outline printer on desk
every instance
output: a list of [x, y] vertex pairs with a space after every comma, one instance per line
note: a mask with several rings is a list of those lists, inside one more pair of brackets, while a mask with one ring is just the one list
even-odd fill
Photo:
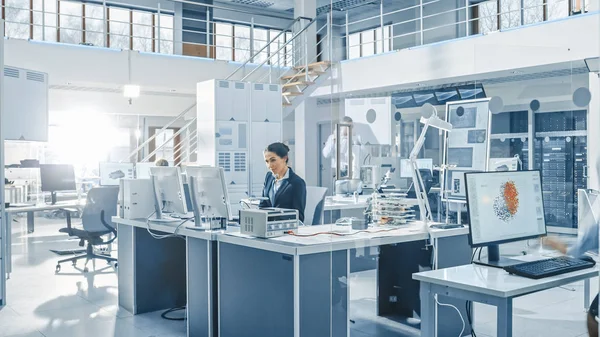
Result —
[[299, 215], [298, 211], [294, 209], [272, 208], [265, 208], [261, 209], [244, 209], [240, 210], [240, 233], [261, 238], [271, 238], [281, 236], [290, 231], [295, 232], [297, 231], [299, 222]]

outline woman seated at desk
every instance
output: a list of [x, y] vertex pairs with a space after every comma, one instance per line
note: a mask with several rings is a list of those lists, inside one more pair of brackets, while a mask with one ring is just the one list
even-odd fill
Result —
[[262, 196], [269, 199], [260, 201], [259, 208], [272, 207], [298, 210], [300, 221], [304, 221], [304, 211], [306, 203], [306, 186], [305, 181], [293, 172], [292, 168], [288, 167], [288, 159], [289, 147], [282, 143], [271, 143], [264, 151], [264, 156], [267, 167], [270, 171], [266, 174]]

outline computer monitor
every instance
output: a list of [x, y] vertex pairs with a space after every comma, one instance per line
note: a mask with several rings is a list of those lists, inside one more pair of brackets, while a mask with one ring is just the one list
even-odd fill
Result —
[[162, 214], [169, 213], [174, 217], [183, 217], [188, 213], [181, 174], [178, 167], [150, 167], [151, 179], [155, 195], [155, 205], [156, 219], [168, 221], [172, 221], [172, 219], [164, 218]]
[[474, 172], [465, 174], [467, 203], [470, 222], [469, 237], [469, 242], [472, 247], [488, 246], [488, 261], [476, 261], [476, 263], [497, 267], [502, 267], [518, 263], [519, 261], [507, 259], [500, 259], [498, 244], [537, 238], [546, 235], [546, 228], [540, 171], [514, 171], [512, 172]]
[[[401, 159], [400, 164], [400, 174], [401, 178], [412, 178], [412, 169], [410, 161], [410, 159]], [[423, 158], [421, 159], [417, 159], [417, 167], [420, 169], [428, 169], [433, 172], [433, 159], [429, 158]]]
[[134, 165], [135, 164], [131, 163], [104, 162], [99, 163], [100, 186], [119, 186], [119, 179], [126, 178], [133, 179], [134, 175]]
[[135, 164], [135, 167], [136, 179], [149, 179], [151, 175], [150, 170], [150, 168], [155, 167], [156, 167], [155, 163], [151, 162], [139, 162]]
[[217, 167], [195, 167], [187, 166], [188, 182], [190, 186], [190, 192], [195, 220], [197, 226], [201, 225], [201, 216], [211, 219], [222, 219], [229, 220], [233, 218], [223, 168]]
[[51, 192], [52, 200], [52, 204], [56, 204], [56, 191], [72, 191], [76, 190], [76, 183], [74, 169], [73, 165], [55, 164], [41, 164], [40, 169], [41, 190], [44, 192]]

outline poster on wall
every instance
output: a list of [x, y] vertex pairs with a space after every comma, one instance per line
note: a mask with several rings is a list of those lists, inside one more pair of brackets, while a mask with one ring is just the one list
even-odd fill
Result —
[[489, 162], [490, 128], [491, 115], [489, 109], [489, 99], [476, 99], [478, 100], [455, 101], [446, 104], [446, 119], [453, 127], [452, 131], [448, 133], [446, 140], [446, 155], [445, 162], [450, 167], [446, 175], [446, 187], [450, 197], [465, 198], [464, 181], [464, 173], [474, 171], [487, 171]]

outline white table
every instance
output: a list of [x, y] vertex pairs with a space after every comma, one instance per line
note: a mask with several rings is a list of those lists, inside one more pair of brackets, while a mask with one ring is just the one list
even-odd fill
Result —
[[537, 280], [508, 274], [502, 269], [472, 264], [455, 267], [435, 270], [413, 274], [413, 279], [420, 281], [421, 314], [422, 318], [421, 325], [422, 337], [435, 337], [435, 295], [442, 295], [468, 301], [473, 301], [497, 306], [497, 337], [512, 337], [512, 329], [513, 299], [518, 297], [583, 280], [585, 281], [585, 304], [587, 308], [589, 301], [589, 279], [598, 275], [599, 270], [597, 266], [592, 268]]
[[58, 202], [55, 204], [46, 204], [30, 205], [22, 207], [16, 207], [12, 206], [5, 208], [6, 230], [5, 234], [6, 240], [6, 255], [7, 260], [6, 267], [8, 278], [10, 278], [10, 274], [12, 270], [12, 261], [11, 257], [12, 251], [11, 247], [12, 235], [12, 214], [27, 212], [27, 233], [33, 233], [34, 229], [34, 213], [43, 211], [64, 209], [65, 208], [79, 208], [84, 206], [86, 202], [86, 199], [78, 200], [77, 199], [68, 201]]

